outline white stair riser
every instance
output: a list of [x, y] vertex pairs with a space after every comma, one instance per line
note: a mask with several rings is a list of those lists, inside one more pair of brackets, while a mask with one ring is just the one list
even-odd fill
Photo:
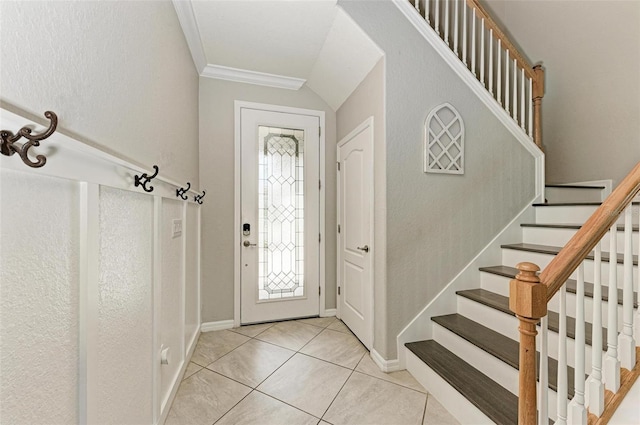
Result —
[[545, 197], [548, 203], [573, 202], [602, 202], [602, 197], [603, 189], [589, 188], [552, 187], [545, 187]]
[[470, 425], [474, 424], [481, 425], [490, 425], [495, 423], [490, 419], [428, 366], [408, 349], [405, 346], [406, 366], [407, 371], [429, 392], [429, 397], [435, 397], [445, 409], [449, 411], [462, 425]]
[[[535, 263], [542, 271], [547, 266], [554, 257], [554, 255], [531, 252], [511, 249], [502, 249], [502, 264], [513, 267], [517, 264], [525, 261]], [[584, 261], [585, 269], [585, 281], [594, 282], [593, 261], [588, 259]], [[601, 280], [603, 285], [608, 285], [609, 281], [609, 262], [602, 262], [601, 273], [602, 273]], [[623, 274], [623, 264], [615, 263], [617, 270], [617, 287], [622, 289], [624, 285]], [[633, 272], [634, 291], [638, 290], [638, 267], [634, 265]], [[572, 279], [577, 279], [577, 272], [575, 272], [569, 277]]]
[[[489, 291], [508, 297], [509, 295], [509, 278], [489, 273], [482, 272], [481, 275], [481, 287]], [[567, 312], [570, 317], [575, 317], [576, 303], [576, 294], [567, 292]], [[585, 317], [587, 322], [593, 323], [593, 299], [589, 297], [585, 297]], [[603, 326], [608, 326], [608, 321], [607, 312], [608, 304], [606, 301], [602, 301], [602, 320]], [[559, 294], [556, 294], [549, 303], [549, 310], [559, 312], [558, 301]], [[622, 324], [622, 306], [618, 303], [618, 326], [620, 331]]]
[[[579, 224], [586, 222], [589, 217], [595, 212], [598, 206], [594, 205], [595, 206], [543, 206], [535, 207], [536, 223], [541, 224], [562, 224], [566, 223]], [[619, 225], [624, 223], [624, 218], [622, 213], [617, 221]]]
[[[509, 391], [517, 396], [519, 388], [519, 374], [518, 370], [505, 363], [497, 358], [445, 328], [433, 322], [433, 337], [438, 343], [493, 380]], [[549, 415], [554, 421], [556, 418], [556, 413], [555, 408], [557, 400], [557, 393], [548, 387], [549, 403]], [[538, 394], [540, 391], [540, 386], [538, 382]]]
[[[533, 227], [523, 227], [523, 242], [534, 244], [556, 246], [565, 246], [578, 229], [547, 228]], [[624, 231], [618, 231], [616, 240], [617, 244], [617, 253], [623, 252], [625, 243], [624, 238]], [[638, 232], [633, 232], [632, 240], [633, 244], [632, 252], [636, 255], [638, 254]], [[602, 250], [609, 251], [609, 234], [607, 233], [602, 240]]]
[[[515, 317], [491, 308], [458, 295], [458, 313], [512, 339], [519, 340], [518, 321]], [[548, 351], [550, 357], [557, 359], [558, 349], [558, 334], [548, 330]], [[575, 344], [573, 339], [567, 338], [567, 362], [571, 367], [575, 366]], [[586, 345], [585, 356], [585, 370], [589, 373], [591, 370], [592, 349], [590, 345]], [[539, 335], [537, 338], [539, 344]]]

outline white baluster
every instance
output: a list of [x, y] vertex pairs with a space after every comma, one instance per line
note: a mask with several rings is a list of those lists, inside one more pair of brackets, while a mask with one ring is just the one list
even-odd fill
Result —
[[539, 413], [538, 418], [538, 425], [548, 425], [548, 401], [549, 395], [548, 390], [548, 316], [541, 317], [540, 328], [540, 343], [539, 380], [540, 386], [538, 406]]
[[521, 89], [520, 93], [521, 107], [520, 112], [521, 110], [520, 121], [520, 125], [523, 130], [525, 129], [525, 75], [524, 68], [522, 68], [521, 71]]
[[449, 18], [450, 0], [443, 0], [445, 1], [444, 5], [445, 11], [444, 17], [445, 15], [445, 20], [444, 31], [445, 37], [444, 39], [446, 44], [449, 45], [449, 26], [450, 28]]
[[454, 50], [456, 54], [460, 57], [459, 46], [459, 8], [460, 0], [455, 0], [454, 23]]
[[585, 381], [584, 377], [585, 369], [585, 327], [584, 296], [584, 262], [578, 266], [577, 273], [576, 309], [575, 326], [575, 336], [574, 340], [575, 350], [574, 385], [574, 396], [569, 405], [568, 416], [568, 423], [573, 424], [587, 424], [587, 412], [585, 406]]
[[430, 25], [431, 25], [430, 14], [430, 0], [425, 0], [425, 10], [424, 15], [425, 13], [425, 18]]
[[482, 84], [486, 87], [485, 84], [485, 24], [484, 17], [481, 22], [481, 41], [480, 64], [480, 80]]
[[420, 13], [420, 9], [419, 5], [420, 1], [419, 0], [415, 0], [414, 2], [414, 6], [416, 10]]
[[467, 37], [468, 39], [467, 32], [468, 22], [467, 15], [468, 5], [467, 7], [466, 2], [463, 6], [463, 59], [464, 63], [468, 68], [467, 49]]
[[435, 23], [435, 28], [436, 32], [440, 35], [440, 30], [439, 32], [440, 26], [440, 0], [436, 0], [435, 3], [435, 17], [434, 15]]
[[632, 225], [632, 204], [625, 209], [624, 216], [624, 259], [623, 268], [624, 272], [623, 277], [623, 324], [622, 331], [619, 337], [620, 365], [624, 368], [631, 370], [635, 365], [636, 360], [635, 351], [636, 342], [633, 333], [633, 311], [634, 307], [633, 278], [633, 249], [632, 236], [633, 232]]
[[559, 291], [559, 323], [558, 350], [557, 391], [557, 420], [555, 423], [558, 425], [567, 425], [567, 405], [568, 389], [567, 366], [567, 345], [566, 322], [566, 284], [564, 284]]
[[510, 109], [509, 105], [510, 99], [509, 91], [510, 85], [509, 70], [510, 66], [509, 51], [507, 48], [505, 58], [505, 110], [509, 113], [510, 113]]
[[518, 96], [517, 69], [517, 61], [514, 57], [513, 61], [514, 65], [513, 72], [513, 114], [512, 116], [517, 123], [518, 112]]
[[528, 135], [533, 138], [533, 111], [532, 92], [533, 88], [532, 83], [532, 79], [528, 78], [529, 83], [528, 104], [529, 111], [528, 124]]
[[476, 10], [474, 7], [472, 17], [472, 35], [471, 39], [472, 49], [472, 58], [471, 56], [472, 64], [472, 70], [474, 75], [477, 79], [476, 58]]
[[489, 32], [489, 90], [491, 94], [495, 97], [493, 87], [494, 83], [493, 78], [493, 69], [494, 65], [493, 58], [493, 46], [494, 42], [493, 35], [493, 29], [491, 28]]
[[601, 260], [601, 243], [598, 243], [595, 248], [594, 263], [594, 279], [593, 302], [592, 344], [592, 371], [589, 380], [589, 397], [588, 404], [590, 412], [599, 417], [602, 413], [604, 409], [604, 386], [602, 378], [602, 309]]
[[620, 384], [620, 363], [618, 359], [617, 344], [617, 308], [618, 302], [616, 261], [617, 259], [617, 225], [614, 223], [610, 229], [609, 235], [610, 239], [609, 258], [609, 266], [608, 299], [607, 345], [608, 347], [604, 363], [604, 370], [605, 388], [615, 393], [618, 391]]
[[501, 54], [502, 50], [501, 45], [501, 39], [498, 39], [497, 66], [497, 83], [496, 81], [497, 89], [497, 97], [498, 101], [501, 106], [503, 105], [502, 96], [501, 97], [502, 91], [502, 77], [501, 79], [502, 71], [502, 67]]
[[[637, 295], [636, 304], [638, 307], [636, 310], [636, 314], [634, 324], [634, 330], [635, 338], [636, 342], [640, 341], [640, 283], [638, 283], [637, 288]], [[637, 241], [639, 249], [639, 255], [640, 253], [640, 232], [638, 232], [638, 241]], [[636, 211], [636, 216], [640, 217], [640, 206]]]

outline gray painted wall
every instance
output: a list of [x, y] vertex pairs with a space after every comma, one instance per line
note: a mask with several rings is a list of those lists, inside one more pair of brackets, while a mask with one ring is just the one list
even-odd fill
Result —
[[386, 150], [384, 102], [385, 72], [384, 58], [382, 58], [339, 109], [336, 113], [337, 141], [341, 140], [369, 117], [374, 116], [374, 239], [372, 243], [374, 256], [374, 309], [376, 313], [374, 319], [374, 340], [381, 345], [385, 345], [386, 337], [386, 230]]
[[335, 174], [336, 152], [335, 129], [335, 112], [318, 96], [307, 87], [294, 91], [204, 78], [200, 78], [200, 177], [201, 187], [206, 190], [209, 201], [202, 205], [202, 274], [201, 278], [202, 322], [208, 322], [234, 319], [234, 124], [234, 101], [236, 100], [304, 108], [325, 111], [326, 123], [326, 179], [324, 183], [326, 190], [325, 218], [327, 230], [325, 234], [326, 282], [325, 300], [327, 309], [335, 308], [336, 290], [335, 282], [336, 258], [335, 244], [336, 214], [335, 192], [336, 184]]
[[519, 1], [485, 0], [493, 15], [501, 22], [524, 53], [534, 63], [541, 60], [546, 70], [546, 92], [543, 102], [543, 140], [546, 153], [547, 181], [560, 183], [612, 179], [616, 185], [640, 159], [640, 84], [638, 80], [640, 73], [640, 1]]
[[[453, 72], [440, 57], [406, 20], [391, 2], [342, 1], [338, 2], [386, 53], [386, 119], [387, 277], [386, 338], [374, 342], [374, 348], [386, 359], [396, 358], [396, 336], [421, 309], [521, 210], [534, 198], [534, 160]], [[466, 171], [463, 176], [423, 174], [423, 126], [425, 118], [433, 108], [446, 102], [456, 107], [464, 120], [466, 131]]]
[[50, 109], [57, 113], [59, 118], [58, 130], [101, 148], [149, 167], [153, 164], [159, 165], [161, 175], [182, 182], [190, 181], [194, 187], [198, 188], [198, 77], [172, 3], [167, 0], [147, 2], [117, 1], [113, 2], [41, 1], [0, 2], [0, 47], [2, 62], [0, 69], [0, 98], [3, 107], [44, 120], [43, 113]]

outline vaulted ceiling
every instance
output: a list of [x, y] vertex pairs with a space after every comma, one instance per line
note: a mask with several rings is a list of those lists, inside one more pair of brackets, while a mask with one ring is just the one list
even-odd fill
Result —
[[336, 0], [210, 0], [206, 1], [190, 0], [173, 0], [197, 70], [201, 76], [297, 90], [304, 84], [318, 94], [336, 111], [382, 56], [382, 52], [336, 3]]

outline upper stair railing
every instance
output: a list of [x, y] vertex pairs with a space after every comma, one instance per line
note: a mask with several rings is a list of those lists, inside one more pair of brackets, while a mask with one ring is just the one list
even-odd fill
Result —
[[[633, 253], [634, 226], [637, 222], [639, 209], [631, 202], [640, 191], [640, 162], [635, 167], [570, 240], [538, 277], [539, 266], [531, 263], [521, 263], [516, 266], [521, 272], [510, 283], [510, 309], [515, 312], [520, 322], [519, 405], [519, 424], [534, 425], [537, 420], [540, 425], [548, 425], [548, 369], [547, 304], [555, 297], [558, 302], [558, 319], [557, 358], [558, 362], [556, 424], [606, 423], [608, 419], [640, 373], [639, 349], [640, 333], [640, 316], [634, 302], [634, 281], [638, 291], [638, 256]], [[577, 271], [574, 343], [567, 338], [566, 280]], [[591, 358], [586, 358], [585, 281], [585, 271], [589, 279], [593, 279]], [[574, 398], [568, 401], [567, 349], [573, 348]], [[540, 319], [540, 393], [536, 395], [536, 325]], [[603, 268], [608, 268], [606, 322], [603, 313]], [[619, 324], [618, 309], [619, 286], [622, 290], [622, 320]], [[608, 232], [608, 252], [602, 252], [603, 239]], [[618, 245], [617, 236], [623, 225], [623, 243]], [[607, 350], [603, 354], [603, 340], [606, 336]], [[592, 251], [586, 269], [584, 260]], [[621, 276], [622, 285], [617, 285]]]
[[409, 0], [417, 10], [495, 99], [535, 143], [542, 150], [541, 111], [541, 104], [544, 93], [544, 71], [540, 64], [532, 67], [477, 0]]

